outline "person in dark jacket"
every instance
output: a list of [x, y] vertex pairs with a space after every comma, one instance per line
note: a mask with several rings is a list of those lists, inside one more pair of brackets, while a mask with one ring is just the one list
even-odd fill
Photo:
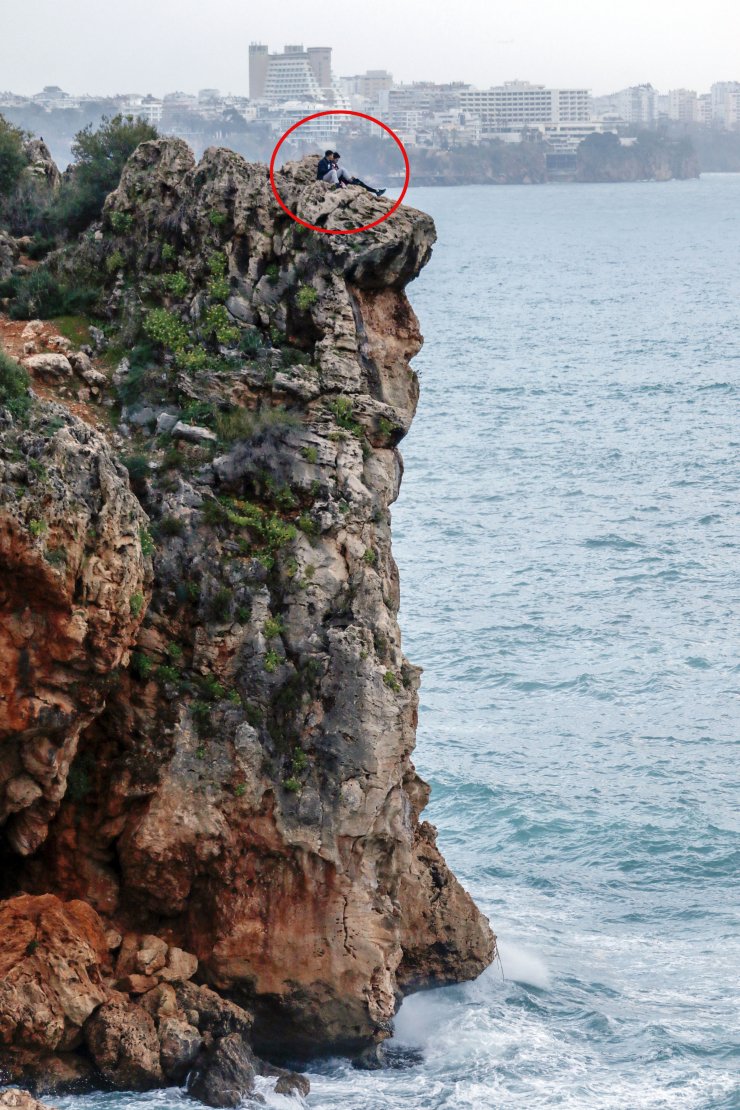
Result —
[[385, 193], [386, 189], [376, 189], [368, 185], [356, 177], [349, 174], [343, 167], [339, 167], [338, 163], [340, 156], [339, 152], [326, 151], [324, 157], [319, 162], [317, 170], [317, 178], [329, 184], [333, 184], [342, 187], [351, 184], [357, 185], [373, 193], [377, 196], [381, 196]]
[[333, 184], [338, 184], [338, 177], [336, 174], [336, 167], [333, 162], [333, 152], [330, 150], [326, 150], [323, 158], [319, 161], [317, 169], [317, 179]]

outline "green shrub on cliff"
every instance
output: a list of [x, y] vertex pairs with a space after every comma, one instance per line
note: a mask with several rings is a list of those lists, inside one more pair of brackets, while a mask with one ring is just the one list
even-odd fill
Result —
[[236, 342], [239, 338], [239, 330], [234, 326], [226, 308], [222, 303], [210, 306], [205, 314], [203, 322], [203, 329], [207, 335], [214, 337], [219, 344], [224, 345]]
[[226, 301], [229, 296], [230, 290], [230, 286], [227, 278], [223, 277], [214, 277], [209, 281], [207, 289], [209, 297], [216, 301], [221, 302]]
[[110, 275], [114, 274], [125, 267], [125, 258], [123, 254], [120, 250], [116, 249], [112, 253], [107, 259], [105, 264], [107, 273]]
[[177, 297], [183, 298], [189, 290], [189, 282], [187, 276], [183, 273], [178, 271], [170, 274], [165, 274], [162, 278], [162, 284], [166, 291]]
[[[99, 218], [106, 196], [117, 187], [124, 167], [129, 157], [141, 142], [158, 138], [158, 132], [150, 124], [132, 116], [118, 115], [112, 118], [104, 117], [97, 131], [90, 124], [76, 134], [72, 149], [74, 161], [70, 174], [66, 175], [51, 211], [52, 221], [59, 230], [77, 234]], [[123, 234], [127, 229], [122, 226], [120, 230]]]
[[15, 419], [23, 419], [29, 411], [31, 402], [28, 392], [30, 381], [27, 371], [0, 349], [0, 409], [7, 408]]
[[24, 136], [22, 132], [0, 116], [0, 197], [9, 196], [17, 186], [27, 163], [24, 147]]
[[110, 220], [111, 226], [116, 233], [120, 235], [127, 235], [133, 230], [133, 218], [131, 214], [117, 211], [113, 211], [110, 216]]
[[316, 289], [309, 285], [304, 284], [299, 289], [296, 295], [296, 303], [300, 311], [305, 312], [317, 302], [318, 296]]
[[155, 308], [148, 313], [144, 322], [144, 331], [155, 342], [168, 349], [175, 352], [183, 350], [189, 342], [188, 330], [181, 320], [175, 313], [163, 308]]

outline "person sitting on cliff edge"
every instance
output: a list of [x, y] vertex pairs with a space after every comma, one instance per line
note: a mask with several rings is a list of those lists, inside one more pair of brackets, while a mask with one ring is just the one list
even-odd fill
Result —
[[341, 156], [339, 152], [327, 150], [318, 164], [317, 171], [317, 179], [343, 188], [350, 184], [357, 185], [373, 193], [379, 197], [385, 193], [386, 189], [375, 189], [365, 183], [358, 178], [350, 175], [344, 168], [339, 168], [338, 161]]

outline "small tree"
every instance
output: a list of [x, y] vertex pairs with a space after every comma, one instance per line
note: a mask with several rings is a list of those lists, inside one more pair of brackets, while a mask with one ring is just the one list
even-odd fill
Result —
[[15, 189], [19, 183], [23, 170], [28, 166], [24, 148], [24, 133], [0, 116], [0, 199], [9, 196]]
[[97, 131], [89, 125], [76, 134], [72, 149], [74, 164], [64, 181], [53, 210], [54, 220], [58, 227], [77, 234], [100, 216], [106, 196], [118, 185], [125, 163], [139, 144], [159, 137], [156, 129], [143, 120], [130, 116], [118, 115], [112, 118], [104, 117]]

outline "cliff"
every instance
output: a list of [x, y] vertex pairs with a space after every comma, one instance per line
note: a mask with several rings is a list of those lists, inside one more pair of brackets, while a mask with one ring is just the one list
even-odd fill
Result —
[[[106, 203], [101, 226], [49, 260], [50, 278], [66, 288], [95, 284], [103, 326], [92, 331], [96, 346], [75, 351], [34, 324], [15, 340], [38, 395], [25, 418], [6, 410], [0, 473], [0, 559], [3, 563], [0, 716], [0, 814], [5, 842], [2, 890], [11, 933], [43, 911], [82, 913], [89, 952], [80, 964], [95, 971], [92, 1005], [67, 1011], [54, 984], [37, 987], [60, 1017], [58, 1037], [44, 1037], [17, 1019], [19, 991], [32, 1011], [35, 950], [23, 945], [7, 970], [14, 991], [0, 997], [0, 1061], [40, 1074], [80, 1075], [90, 1063], [114, 1085], [152, 1085], [181, 1078], [185, 1061], [200, 1061], [200, 1097], [214, 1105], [232, 1105], [208, 1075], [249, 1071], [264, 1065], [243, 1058], [244, 1036], [271, 1058], [340, 1052], [372, 1060], [404, 993], [474, 977], [492, 960], [495, 943], [487, 923], [444, 863], [431, 825], [419, 819], [430, 793], [412, 764], [420, 673], [403, 655], [398, 624], [399, 582], [391, 550], [390, 511], [404, 470], [398, 447], [414, 416], [419, 382], [409, 363], [422, 341], [404, 289], [429, 258], [436, 233], [429, 216], [405, 207], [369, 233], [335, 237], [306, 231], [282, 212], [273, 199], [265, 167], [212, 148], [197, 166], [184, 142], [159, 140], [140, 145]], [[390, 205], [356, 189], [331, 191], [313, 181], [313, 161], [289, 165], [277, 178], [282, 198], [303, 218], [321, 227], [350, 228], [377, 219]], [[148, 1064], [137, 1062], [133, 1044], [147, 1044]]]
[[636, 136], [632, 145], [622, 145], [617, 135], [609, 133], [591, 135], [579, 145], [575, 180], [582, 182], [604, 182], [663, 181], [699, 177], [699, 162], [694, 148], [689, 140], [674, 140], [657, 133], [643, 132]]

